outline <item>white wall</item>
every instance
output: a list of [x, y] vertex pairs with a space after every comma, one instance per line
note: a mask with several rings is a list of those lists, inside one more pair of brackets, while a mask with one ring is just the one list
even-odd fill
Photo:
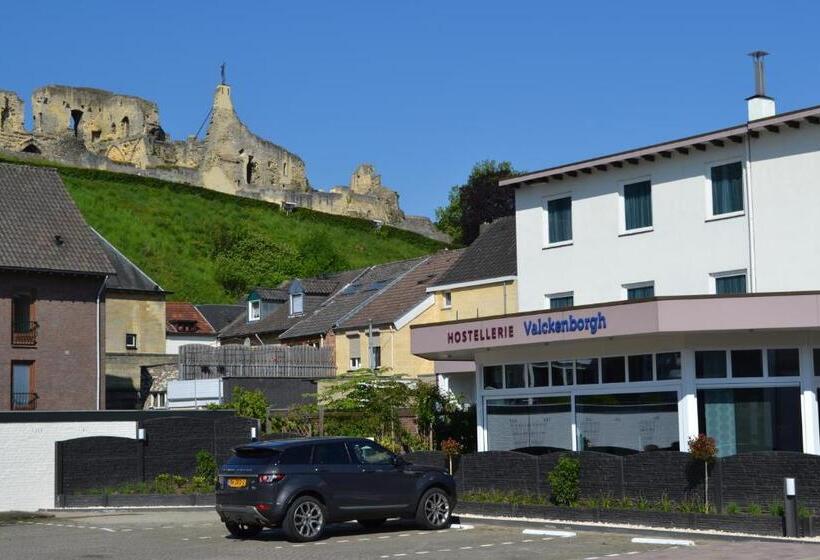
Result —
[[74, 422], [8, 423], [0, 424], [0, 472], [2, 476], [0, 487], [0, 511], [18, 510], [31, 511], [55, 507], [55, 442], [64, 440], [96, 436], [104, 436], [136, 438], [136, 421], [113, 421], [111, 422]]
[[179, 354], [179, 350], [181, 346], [191, 344], [200, 344], [217, 347], [219, 344], [216, 337], [190, 336], [166, 335], [166, 354]]
[[218, 378], [216, 379], [192, 380], [169, 380], [167, 387], [166, 407], [170, 409], [180, 409], [201, 408], [210, 404], [222, 404], [223, 390], [222, 380]]
[[[653, 162], [642, 161], [638, 166], [625, 163], [623, 168], [585, 175], [516, 189], [519, 304], [521, 312], [545, 308], [545, 294], [574, 291], [574, 304], [580, 305], [625, 299], [623, 285], [653, 280], [657, 296], [713, 293], [710, 273], [750, 269], [748, 213], [728, 219], [708, 220], [709, 195], [709, 165], [746, 159], [746, 144], [727, 142], [724, 148], [709, 146], [705, 152], [690, 150], [689, 155], [675, 154], [669, 159], [659, 157]], [[782, 126], [779, 134], [765, 132], [752, 141], [750, 166], [756, 291], [782, 291], [817, 290], [820, 284], [820, 221], [816, 215], [820, 204], [820, 127], [805, 123], [797, 130]], [[622, 184], [643, 179], [652, 181], [653, 231], [623, 235]], [[545, 197], [566, 193], [572, 195], [573, 244], [546, 249]]]

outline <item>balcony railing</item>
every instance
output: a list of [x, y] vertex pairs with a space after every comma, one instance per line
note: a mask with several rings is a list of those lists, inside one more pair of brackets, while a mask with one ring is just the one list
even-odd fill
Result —
[[37, 340], [37, 332], [39, 325], [35, 321], [30, 321], [27, 326], [27, 328], [22, 328], [16, 325], [12, 328], [12, 345], [17, 346], [36, 346]]
[[12, 393], [12, 410], [35, 410], [38, 397], [37, 393]]

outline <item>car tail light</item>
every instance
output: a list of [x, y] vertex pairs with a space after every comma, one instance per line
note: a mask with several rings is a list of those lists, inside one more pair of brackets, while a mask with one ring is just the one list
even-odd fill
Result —
[[271, 509], [271, 505], [266, 503], [259, 503], [255, 505], [256, 509], [260, 511], [268, 511]]
[[276, 482], [281, 481], [286, 475], [279, 473], [275, 473], [273, 474], [262, 474], [258, 475], [258, 482], [261, 484], [272, 484]]

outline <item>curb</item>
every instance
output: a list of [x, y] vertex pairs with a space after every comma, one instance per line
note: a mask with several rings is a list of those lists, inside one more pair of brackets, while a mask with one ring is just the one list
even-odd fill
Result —
[[537, 524], [541, 526], [547, 525], [551, 528], [573, 530], [649, 536], [656, 536], [665, 534], [676, 535], [685, 535], [702, 539], [729, 541], [755, 541], [790, 542], [820, 545], [820, 538], [816, 537], [802, 538], [794, 538], [742, 533], [736, 533], [713, 531], [704, 531], [609, 523], [583, 522], [537, 518], [524, 518], [496, 516], [466, 513], [459, 513], [460, 519], [514, 527], [525, 527]]

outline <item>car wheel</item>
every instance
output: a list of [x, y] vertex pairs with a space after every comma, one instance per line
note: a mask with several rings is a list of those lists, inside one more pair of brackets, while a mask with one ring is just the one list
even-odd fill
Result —
[[387, 520], [383, 518], [378, 519], [367, 519], [357, 520], [358, 523], [367, 529], [376, 529], [382, 526]]
[[247, 538], [251, 538], [257, 536], [262, 531], [263, 527], [260, 525], [243, 523], [233, 522], [230, 521], [225, 523], [227, 530], [235, 537], [244, 539]]
[[417, 509], [416, 518], [416, 522], [423, 528], [436, 530], [445, 528], [449, 526], [451, 521], [451, 503], [449, 495], [443, 490], [439, 488], [431, 488], [425, 492], [422, 496]]
[[285, 517], [283, 528], [288, 539], [300, 542], [312, 541], [321, 537], [326, 521], [326, 511], [324, 506], [319, 500], [312, 496], [302, 496], [292, 503]]

